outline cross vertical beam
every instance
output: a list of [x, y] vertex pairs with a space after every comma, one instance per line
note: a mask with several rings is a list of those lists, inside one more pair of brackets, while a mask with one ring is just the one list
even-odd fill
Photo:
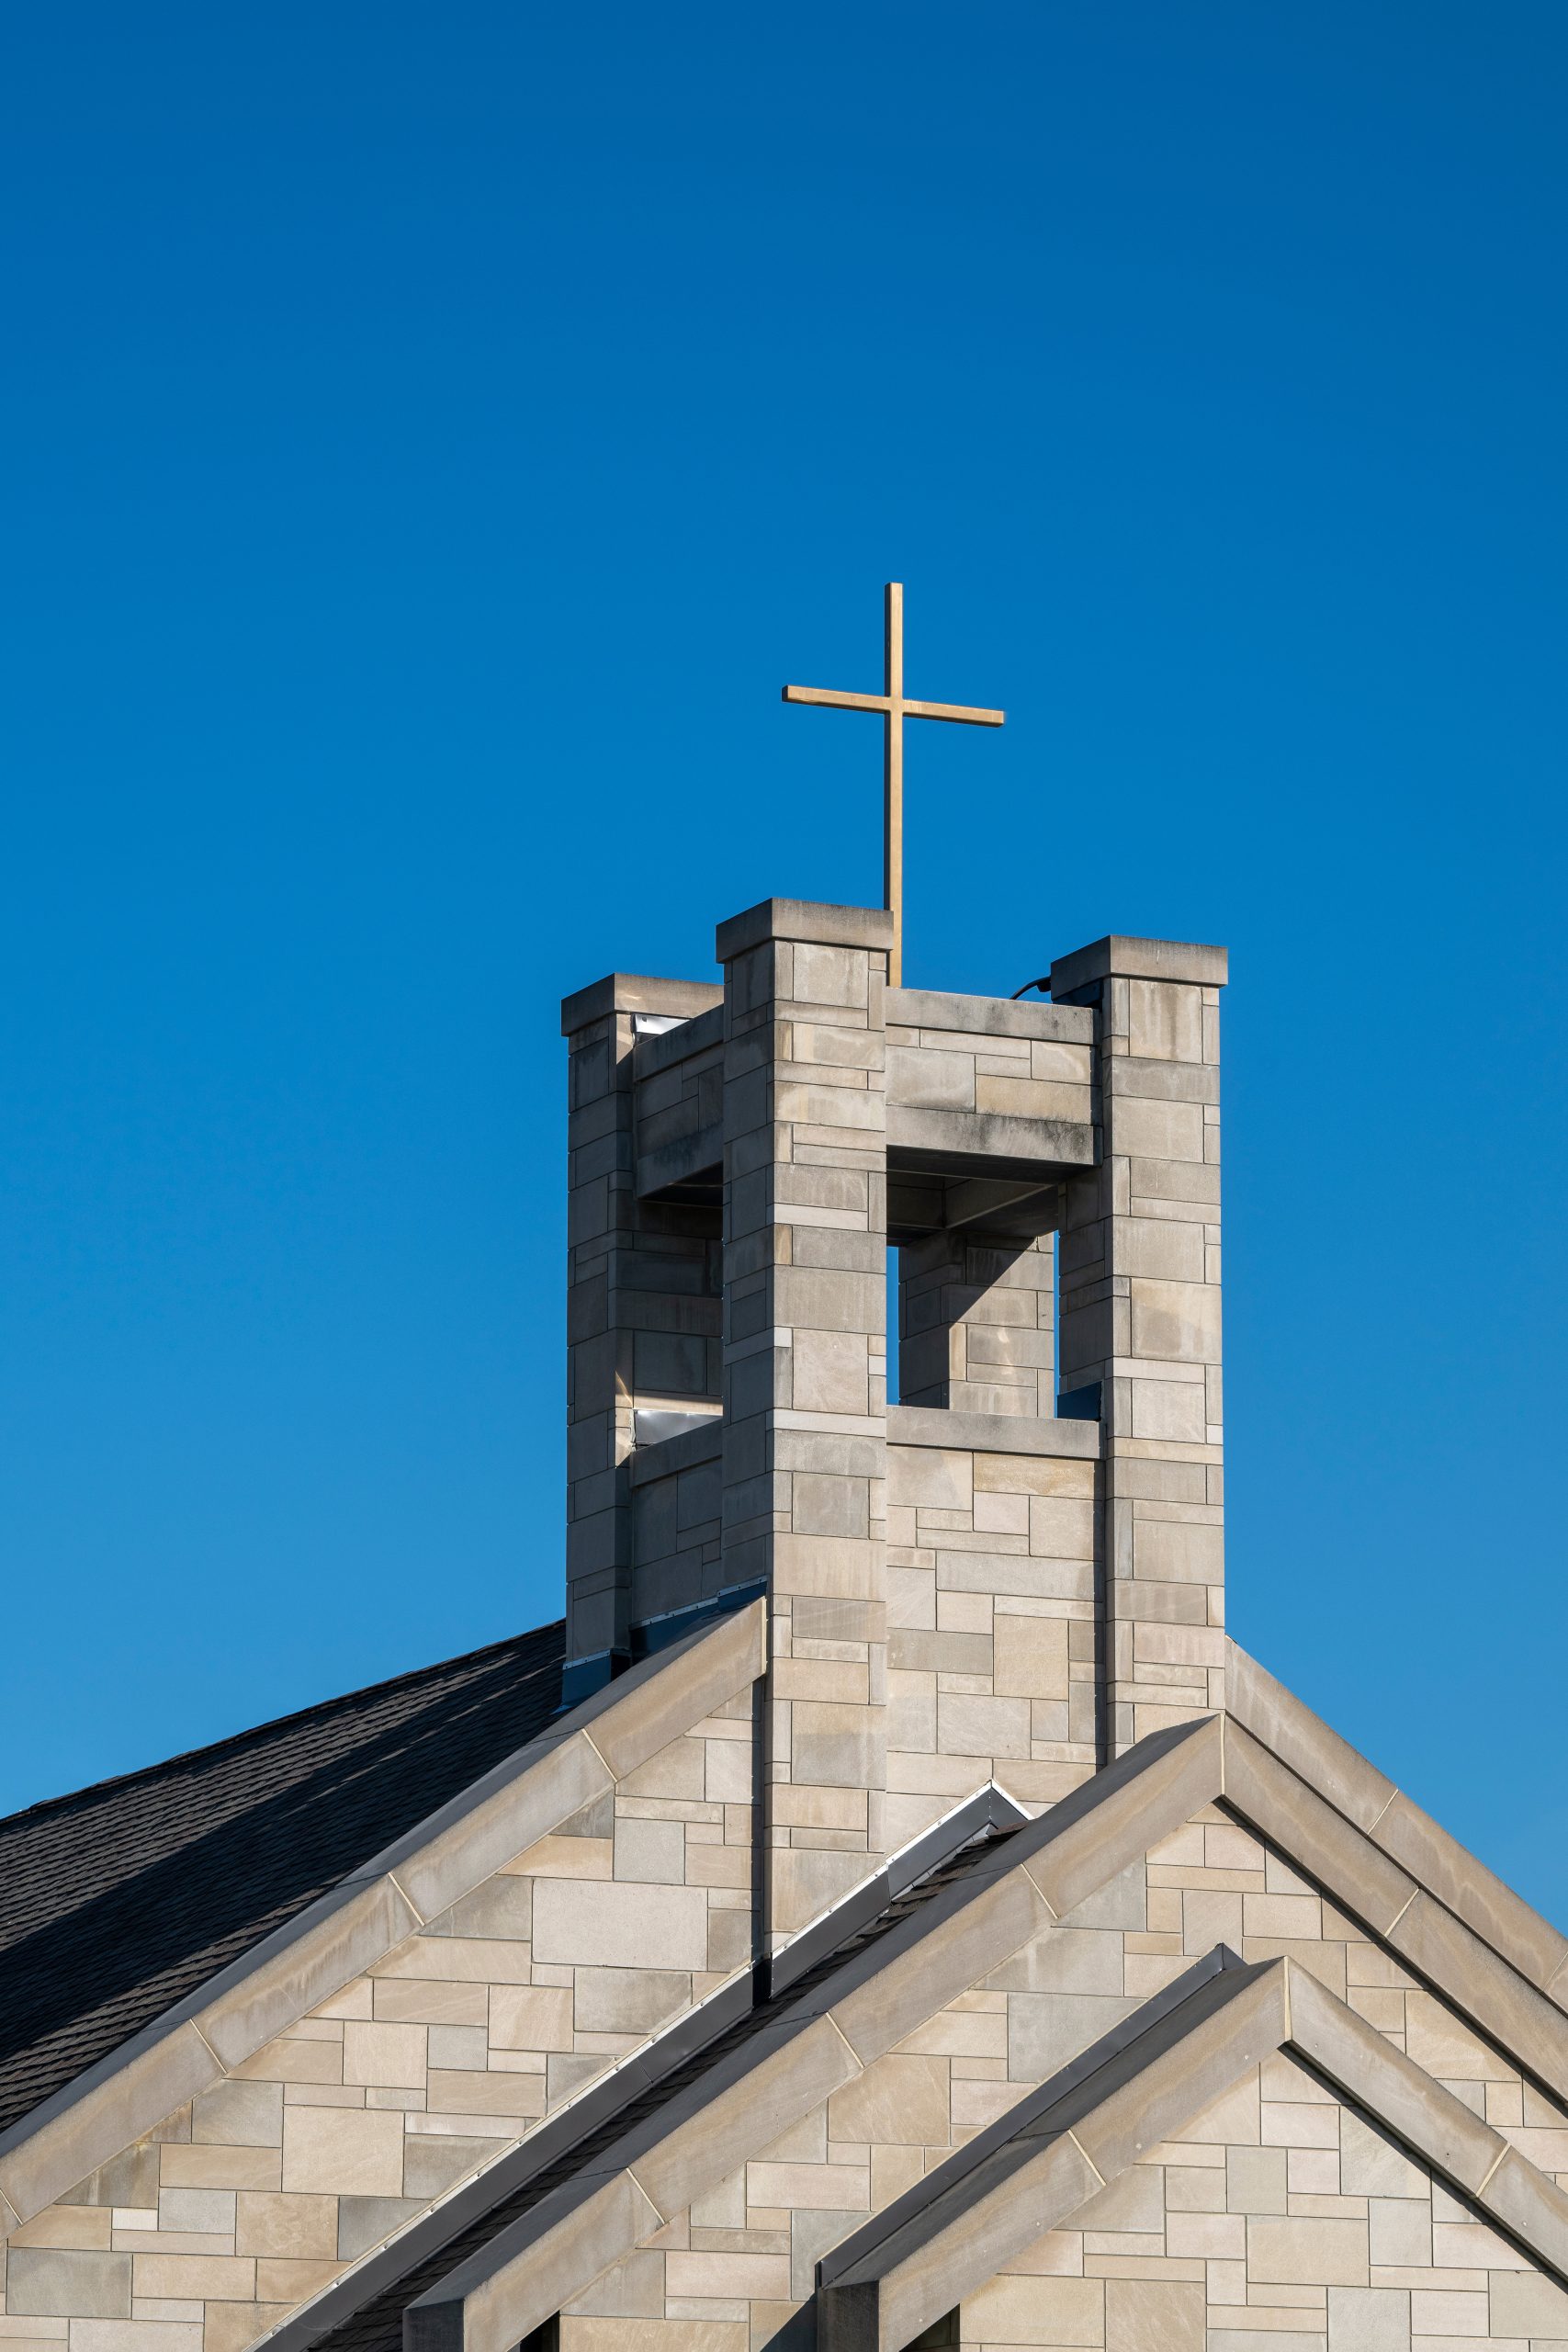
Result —
[[885, 776], [885, 905], [893, 916], [893, 942], [889, 960], [889, 986], [902, 986], [901, 960], [903, 911], [903, 584], [891, 582], [885, 586], [885, 693], [888, 707], [885, 729], [884, 756]]
[[885, 588], [885, 690], [880, 695], [784, 685], [782, 697], [786, 702], [873, 713], [884, 718], [885, 826], [885, 904], [894, 918], [888, 977], [890, 985], [902, 986], [903, 815], [903, 724], [906, 718], [993, 727], [1003, 725], [1006, 713], [996, 709], [911, 700], [904, 695], [903, 635], [903, 587], [891, 582]]

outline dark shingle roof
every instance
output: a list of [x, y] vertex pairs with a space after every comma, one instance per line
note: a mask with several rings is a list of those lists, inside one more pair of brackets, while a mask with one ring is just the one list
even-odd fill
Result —
[[564, 1627], [558, 1623], [324, 1703], [212, 1746], [0, 1819], [0, 2131], [16, 2120], [547, 1726], [559, 1701]]

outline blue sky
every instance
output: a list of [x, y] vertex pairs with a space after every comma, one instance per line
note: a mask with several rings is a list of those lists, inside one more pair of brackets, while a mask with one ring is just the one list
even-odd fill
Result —
[[780, 683], [876, 684], [881, 582], [906, 581], [909, 691], [1007, 706], [1005, 732], [917, 729], [908, 745], [908, 979], [1002, 994], [1107, 929], [1225, 941], [1230, 1599], [1236, 1634], [1533, 1899], [1568, 1926], [1568, 1773], [1563, 1770], [1564, 1050], [1565, 195], [1568, 17], [1551, 5], [811, 6], [102, 7], [13, 10], [0, 88], [4, 644], [4, 1283], [0, 1806], [17, 1806], [541, 1620], [561, 1592], [562, 994], [613, 967], [709, 976], [714, 922], [770, 893], [868, 901], [879, 895], [879, 770], [874, 729], [779, 705]]

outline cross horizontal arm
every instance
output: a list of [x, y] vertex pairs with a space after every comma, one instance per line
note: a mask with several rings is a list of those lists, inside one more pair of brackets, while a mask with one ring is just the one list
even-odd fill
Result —
[[911, 718], [987, 726], [1001, 726], [1006, 721], [1003, 710], [910, 700], [905, 700], [902, 705], [905, 715]]
[[905, 717], [994, 727], [1005, 724], [1005, 712], [1000, 710], [823, 689], [817, 689], [790, 684], [783, 687], [782, 697], [784, 702], [861, 711], [886, 716], [897, 706]]
[[886, 695], [863, 695], [786, 684], [781, 693], [784, 702], [849, 709], [886, 715], [892, 707], [891, 699]]

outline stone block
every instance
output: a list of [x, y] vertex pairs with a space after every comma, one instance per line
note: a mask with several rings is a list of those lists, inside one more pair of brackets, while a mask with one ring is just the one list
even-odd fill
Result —
[[864, 1789], [880, 1785], [885, 1729], [881, 1708], [799, 1701], [791, 1709], [791, 1776], [795, 1781]]
[[[685, 1882], [685, 1832], [682, 1823], [623, 1817], [616, 1819], [614, 1841], [614, 1874], [616, 1881], [664, 1885], [680, 1885]], [[741, 1751], [748, 1769], [748, 1789], [750, 1758]]]
[[334, 2256], [337, 2251], [337, 2199], [334, 2196], [242, 2192], [236, 2199], [235, 2248], [237, 2255], [304, 2259]]
[[1069, 1685], [1068, 1625], [1065, 1618], [1010, 1615], [998, 1621], [992, 1687], [998, 1698], [1010, 1696], [1047, 1699], [1066, 1698]]
[[937, 1702], [938, 1747], [942, 1754], [992, 1758], [1028, 1758], [1031, 1751], [1031, 1727], [1028, 1700], [939, 1691]]
[[1085, 1122], [1090, 1117], [1091, 1102], [1089, 1086], [1034, 1076], [993, 1075], [978, 1072], [975, 1078], [974, 1106], [976, 1111], [1036, 1121]]
[[[78, 2203], [46, 2209], [28, 2222], [11, 2229], [9, 2213], [0, 2217], [6, 2227], [6, 2243], [12, 2247], [58, 2247], [87, 2251], [110, 2249], [113, 2211], [107, 2205], [96, 2207]], [[155, 2180], [152, 2193], [157, 2197]], [[144, 2203], [141, 2210], [151, 2210]]]
[[373, 1986], [375, 2018], [392, 2022], [412, 2022], [435, 2026], [468, 2027], [485, 2024], [489, 1991], [483, 1983], [408, 1980], [378, 1978]]
[[1119, 1155], [1146, 1159], [1201, 1163], [1204, 1158], [1202, 1105], [1118, 1094], [1111, 1107], [1108, 1148]]
[[1146, 978], [1129, 978], [1127, 984], [1128, 1045], [1132, 1056], [1197, 1064], [1204, 1059], [1201, 996], [1191, 984], [1175, 984]]
[[169, 2145], [152, 2152], [160, 2158], [163, 2181], [168, 2186], [220, 2187], [229, 2188], [277, 2189], [281, 2180], [281, 2144], [268, 2147], [231, 2147], [187, 2144]]
[[793, 1524], [797, 1532], [807, 1535], [827, 1535], [865, 1540], [870, 1532], [869, 1516], [870, 1509], [869, 1480], [796, 1472], [792, 1480]]
[[457, 2069], [482, 2069], [488, 2063], [488, 2042], [485, 2026], [438, 2026], [428, 2030], [428, 2058], [431, 2068], [447, 2071]]
[[1011, 2082], [1043, 2082], [1101, 2037], [1136, 2005], [1134, 1999], [1123, 1995], [1037, 1995], [1017, 1992], [1010, 1994], [1008, 2011], [1008, 2075]]
[[1233, 2147], [1226, 2150], [1225, 2210], [1233, 2215], [1258, 2214], [1283, 2217], [1287, 2214], [1287, 2153], [1282, 2147]]
[[1193, 1282], [1162, 1281], [1134, 1277], [1130, 1281], [1131, 1352], [1141, 1359], [1186, 1363], [1219, 1363], [1221, 1354], [1221, 1305], [1219, 1285]]
[[279, 2084], [260, 2081], [223, 2083], [198, 2096], [193, 2105], [191, 2138], [194, 2143], [242, 2147], [279, 2145], [282, 2136], [282, 2089]]
[[403, 2120], [398, 2110], [291, 2107], [285, 2111], [282, 2180], [285, 2191], [400, 2196], [403, 2187]]
[[1205, 1271], [1203, 1227], [1201, 1224], [1130, 1216], [1118, 1220], [1117, 1247], [1119, 1270], [1129, 1276], [1190, 1284], [1203, 1283]]
[[258, 2285], [255, 2262], [249, 2258], [228, 2256], [187, 2256], [151, 2253], [134, 2256], [134, 2290], [138, 2299], [250, 2302], [256, 2299]]
[[131, 2304], [131, 2256], [123, 2253], [14, 2246], [8, 2251], [6, 2274], [6, 2312], [13, 2317], [49, 2315], [57, 2318], [130, 2319]]
[[1427, 2192], [1427, 2176], [1372, 2122], [1348, 2108], [1339, 2118], [1339, 2187], [1344, 2194], [1397, 2198], [1424, 2197]]
[[773, 1938], [788, 1937], [799, 1932], [863, 1883], [874, 1866], [858, 1838], [854, 1850], [843, 1851], [792, 1847], [773, 1849], [770, 1867], [769, 1930]]
[[972, 1508], [974, 1494], [974, 1455], [967, 1451], [901, 1444], [889, 1449], [887, 1471], [889, 1503], [964, 1512]]
[[1371, 2262], [1380, 2267], [1423, 2268], [1430, 2266], [1432, 2256], [1431, 2207], [1427, 2200], [1381, 2199], [1373, 2197], [1368, 2202]]
[[495, 1985], [490, 1995], [489, 2041], [496, 2049], [512, 2051], [566, 2052], [573, 2048], [573, 1995], [570, 1987], [542, 1985]]
[[1249, 2279], [1261, 2283], [1367, 2287], [1369, 2267], [1368, 2229], [1364, 2220], [1347, 2218], [1278, 2218], [1254, 2215], [1248, 2219], [1247, 2256]]
[[236, 2202], [234, 2191], [220, 2188], [201, 2188], [173, 2185], [160, 2190], [157, 2200], [157, 2224], [159, 2232], [172, 2234], [193, 2233], [231, 2236], [236, 2226]]
[[404, 2157], [404, 2187], [409, 2197], [428, 2203], [495, 2156], [506, 2144], [505, 2139], [457, 2134], [417, 2132], [409, 2134]]
[[681, 2318], [563, 2316], [560, 2323], [559, 2352], [748, 2352], [750, 2331], [746, 2321]]
[[791, 1402], [795, 1410], [834, 1415], [867, 1416], [871, 1408], [870, 1357], [866, 1340], [861, 1333], [807, 1329], [795, 1331], [792, 1351]]
[[1168, 1381], [1137, 1376], [1128, 1384], [1131, 1401], [1131, 1435], [1135, 1439], [1204, 1444], [1207, 1431], [1207, 1408], [1203, 1383], [1195, 1380]]
[[701, 1888], [542, 1881], [536, 1885], [534, 1954], [537, 1962], [689, 1970], [705, 1967], [707, 1906]]
[[1139, 1517], [1134, 1521], [1134, 1569], [1135, 1577], [1165, 1582], [1220, 1584], [1224, 1575], [1224, 1532], [1221, 1526]]
[[1329, 2352], [1408, 2352], [1411, 2333], [1410, 2297], [1404, 2291], [1388, 2289], [1367, 2289], [1330, 2285], [1327, 2290], [1328, 2335]]
[[349, 2019], [344, 2027], [343, 2080], [347, 2085], [423, 2088], [426, 2070], [426, 2029], [420, 2025], [366, 2022]]
[[[222, 2338], [222, 2327], [214, 2325], [220, 2315], [241, 2307], [216, 2304], [208, 2312], [205, 2330], [201, 2322], [156, 2319], [143, 2313], [140, 2305], [133, 2301], [133, 2315], [130, 2320], [79, 2318], [70, 2323], [70, 2341], [75, 2352], [203, 2352], [204, 2346]], [[11, 2352], [12, 2338], [0, 2335]]]
[[248, 2352], [248, 2347], [282, 2324], [291, 2314], [288, 2304], [242, 2303], [220, 2303], [208, 2306], [202, 2339], [203, 2352]]
[[665, 2256], [667, 2295], [672, 2299], [750, 2300], [762, 2298], [787, 2300], [789, 2293], [789, 2256], [747, 2252], [682, 2251], [672, 2247]]
[[1111, 2277], [1106, 2280], [1106, 2352], [1203, 2352], [1205, 2323], [1204, 2289], [1201, 2282]]
[[976, 2345], [1021, 2345], [1071, 2347], [1098, 2347], [1106, 2344], [1105, 2283], [1100, 2279], [999, 2274], [965, 2299], [962, 2309], [965, 2338]]
[[1536, 2272], [1507, 2270], [1489, 2273], [1490, 2330], [1495, 2336], [1568, 2341], [1568, 2292], [1554, 2280]]
[[889, 1047], [886, 1059], [886, 1089], [889, 1102], [912, 1108], [974, 1110], [976, 1106], [976, 1079], [974, 1054], [939, 1051], [924, 1046], [917, 1048]]
[[1094, 1557], [1095, 1506], [1091, 1499], [1055, 1494], [1032, 1494], [1030, 1499], [1029, 1538], [1032, 1555], [1064, 1560], [1090, 1560]]

